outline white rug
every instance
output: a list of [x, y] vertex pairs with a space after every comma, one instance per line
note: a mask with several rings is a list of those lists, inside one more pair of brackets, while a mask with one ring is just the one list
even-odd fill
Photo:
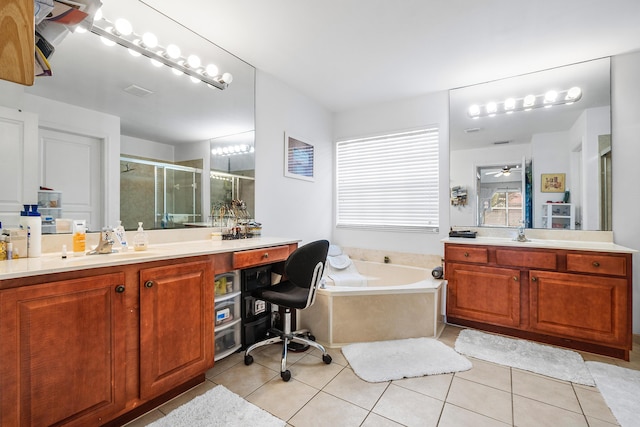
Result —
[[640, 425], [640, 405], [638, 405], [638, 398], [640, 395], [640, 371], [628, 369], [608, 364], [597, 362], [585, 362], [588, 368], [595, 381], [597, 387], [615, 417], [622, 427], [630, 427]]
[[381, 382], [405, 378], [448, 373], [468, 370], [472, 368], [471, 362], [441, 342], [430, 338], [410, 338], [398, 340], [350, 344], [341, 348], [342, 352], [356, 374], [365, 381], [372, 382]]
[[148, 427], [212, 427], [216, 426], [235, 427], [257, 426], [266, 427], [284, 427], [286, 423], [269, 413], [254, 405], [219, 384], [214, 388], [172, 411], [166, 416], [148, 425]]
[[473, 330], [466, 329], [461, 331], [455, 344], [455, 349], [460, 353], [472, 357], [532, 372], [575, 383], [591, 386], [596, 385], [581, 355], [575, 352], [520, 339], [514, 339]]

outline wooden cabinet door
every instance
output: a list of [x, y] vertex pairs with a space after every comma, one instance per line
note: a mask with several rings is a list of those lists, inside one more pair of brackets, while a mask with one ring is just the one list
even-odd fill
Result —
[[520, 271], [516, 269], [499, 268], [455, 263], [446, 263], [447, 287], [447, 316], [449, 317], [482, 322], [497, 325], [515, 327], [520, 326]]
[[623, 348], [630, 344], [629, 320], [627, 316], [628, 308], [628, 284], [626, 279], [540, 271], [530, 271], [530, 330], [538, 332], [585, 340], [598, 344], [606, 344], [618, 346]]
[[125, 407], [125, 304], [124, 276], [120, 273], [56, 282], [0, 291], [0, 388], [1, 398], [0, 426], [46, 426], [62, 424], [76, 426], [99, 425]]
[[2, 48], [0, 48], [0, 79], [6, 80], [30, 86], [34, 83], [35, 66], [34, 55], [35, 51], [34, 44], [34, 2], [30, 0], [3, 0], [0, 4], [0, 40], [2, 40]]
[[179, 264], [140, 270], [140, 397], [145, 400], [163, 393], [203, 373], [213, 365], [214, 337], [213, 332], [214, 281], [211, 261], [195, 261]]

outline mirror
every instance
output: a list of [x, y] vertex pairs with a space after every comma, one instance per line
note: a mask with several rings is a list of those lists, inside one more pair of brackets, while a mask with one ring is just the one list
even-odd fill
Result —
[[[610, 59], [604, 58], [553, 69], [456, 89], [450, 90], [450, 184], [451, 192], [450, 223], [452, 227], [488, 226], [493, 227], [514, 227], [523, 222], [527, 228], [542, 228], [592, 230], [611, 230], [611, 156]], [[525, 96], [532, 94], [535, 105], [524, 107]], [[555, 101], [544, 102], [548, 91], [555, 91]], [[582, 90], [576, 96], [567, 92], [575, 86]]]
[[[142, 3], [128, 0], [111, 0], [104, 3], [102, 10], [106, 19], [113, 21], [121, 17], [130, 21], [135, 33], [154, 32], [163, 47], [172, 42], [182, 48], [182, 56], [197, 54], [201, 58], [203, 66], [210, 63], [217, 65], [221, 73], [228, 72], [234, 76], [231, 84], [224, 90], [209, 87], [202, 82], [194, 83], [188, 75], [175, 75], [168, 66], [155, 67], [144, 55], [135, 57], [123, 46], [106, 46], [98, 35], [91, 33], [69, 33], [59, 44], [50, 60], [53, 72], [53, 76], [37, 78], [34, 86], [25, 88], [26, 93], [119, 117], [120, 124], [120, 156], [154, 162], [186, 165], [196, 161], [204, 176], [188, 188], [197, 190], [195, 202], [185, 204], [198, 210], [187, 215], [176, 204], [166, 207], [168, 200], [180, 200], [167, 194], [160, 208], [153, 211], [157, 196], [153, 191], [135, 193], [136, 181], [127, 182], [125, 187], [139, 196], [134, 200], [119, 198], [120, 188], [102, 189], [109, 193], [116, 192], [115, 200], [121, 200], [120, 217], [126, 218], [129, 210], [146, 219], [144, 228], [164, 228], [168, 214], [196, 223], [206, 221], [216, 194], [210, 194], [210, 181], [204, 178], [210, 173], [212, 141], [234, 135], [242, 135], [253, 147], [255, 80], [255, 68]], [[105, 160], [108, 173], [119, 176], [119, 180], [133, 178], [146, 166], [141, 164], [136, 172], [126, 173], [126, 162], [118, 164]], [[243, 174], [253, 175], [254, 163], [252, 154], [244, 157]], [[123, 222], [128, 230], [135, 227], [139, 219], [131, 218]], [[187, 184], [176, 182], [168, 187], [184, 192]], [[56, 186], [71, 198], [72, 190], [65, 190], [66, 182], [59, 182]], [[103, 205], [105, 222], [110, 220]], [[136, 209], [130, 209], [131, 202], [137, 204]], [[151, 211], [139, 212], [142, 206]]]

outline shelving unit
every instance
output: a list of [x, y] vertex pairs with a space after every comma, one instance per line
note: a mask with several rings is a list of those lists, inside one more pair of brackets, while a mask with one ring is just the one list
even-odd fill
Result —
[[220, 274], [215, 276], [214, 334], [215, 342], [215, 350], [214, 360], [218, 360], [232, 354], [241, 348], [241, 334], [242, 328], [241, 305], [241, 296], [239, 271]]
[[550, 229], [575, 229], [575, 208], [573, 204], [567, 203], [543, 203], [542, 208], [542, 227]]
[[62, 192], [50, 190], [38, 190], [38, 208], [42, 218], [42, 234], [56, 234], [56, 220], [62, 217]]

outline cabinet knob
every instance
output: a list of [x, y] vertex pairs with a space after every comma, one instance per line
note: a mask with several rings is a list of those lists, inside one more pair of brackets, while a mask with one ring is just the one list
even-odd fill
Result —
[[263, 259], [264, 257], [265, 259], [269, 257], [268, 251], [267, 253], [266, 251], [263, 255]]
[[596, 261], [595, 261], [593, 262], [592, 263], [593, 267], [599, 267], [600, 265], [600, 263]]
[[532, 276], [531, 281], [536, 282], [538, 280], [537, 277], [533, 277]]
[[469, 253], [467, 252], [465, 252], [464, 255], [464, 257], [469, 257]]
[[125, 286], [123, 285], [119, 285], [115, 287], [115, 292], [118, 293], [123, 293], [125, 290]]
[[147, 288], [152, 288], [154, 286], [154, 282], [152, 281], [146, 281], [144, 285]]
[[513, 276], [513, 280], [516, 281], [518, 281], [519, 280], [517, 276]]

